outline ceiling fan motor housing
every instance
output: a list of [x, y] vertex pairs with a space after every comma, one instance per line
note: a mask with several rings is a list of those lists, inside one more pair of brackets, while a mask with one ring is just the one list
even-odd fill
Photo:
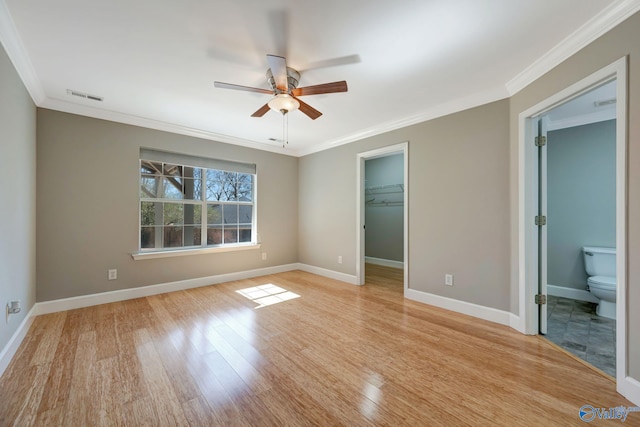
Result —
[[[297, 88], [300, 77], [300, 73], [296, 70], [290, 67], [286, 67], [287, 71], [287, 76], [289, 92], [294, 89]], [[274, 78], [271, 69], [267, 69], [266, 74], [267, 80], [271, 89], [275, 92], [279, 92], [276, 87], [275, 79]]]

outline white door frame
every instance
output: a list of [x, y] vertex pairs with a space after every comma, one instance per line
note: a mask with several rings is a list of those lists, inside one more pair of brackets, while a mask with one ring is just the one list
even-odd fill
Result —
[[519, 160], [518, 217], [519, 320], [517, 329], [527, 334], [538, 334], [538, 312], [534, 300], [537, 289], [537, 228], [534, 223], [537, 206], [537, 177], [534, 168], [536, 164], [533, 124], [536, 118], [559, 105], [579, 96], [594, 87], [611, 80], [616, 80], [617, 99], [616, 106], [616, 206], [617, 298], [616, 370], [617, 390], [625, 396], [632, 392], [633, 388], [628, 380], [627, 349], [627, 318], [626, 314], [627, 280], [626, 273], [627, 251], [627, 96], [627, 58], [624, 57], [574, 84], [519, 114], [518, 123], [518, 142]]
[[409, 210], [408, 196], [409, 190], [409, 159], [408, 142], [402, 143], [360, 153], [357, 154], [357, 193], [356, 198], [357, 204], [356, 211], [357, 215], [356, 234], [356, 284], [363, 285], [365, 281], [365, 235], [364, 231], [365, 221], [365, 161], [371, 159], [388, 156], [394, 154], [403, 154], [404, 164], [404, 185], [403, 202], [404, 206], [403, 213], [403, 223], [404, 279], [404, 291], [405, 295], [408, 288], [409, 254], [409, 236], [408, 232], [409, 222], [409, 218], [408, 214]]

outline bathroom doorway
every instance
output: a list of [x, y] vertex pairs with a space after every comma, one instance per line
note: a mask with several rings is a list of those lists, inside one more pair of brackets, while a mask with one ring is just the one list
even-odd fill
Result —
[[357, 154], [357, 187], [358, 191], [357, 206], [357, 257], [358, 263], [356, 267], [357, 284], [364, 285], [367, 264], [376, 266], [376, 271], [381, 274], [388, 274], [392, 277], [401, 276], [404, 290], [408, 289], [408, 143], [403, 143]]
[[[547, 295], [547, 304], [541, 304], [540, 333], [550, 341], [615, 378], [615, 257], [616, 233], [616, 81], [612, 80], [596, 87], [567, 102], [548, 111], [538, 117], [539, 137], [538, 141], [539, 161], [539, 206], [543, 224], [539, 227], [541, 295]], [[595, 291], [604, 281], [609, 285], [607, 296]], [[603, 269], [599, 267], [604, 261], [610, 267]], [[612, 307], [606, 312], [601, 307]], [[606, 296], [607, 302], [598, 298]]]
[[[519, 267], [519, 309], [518, 328], [527, 334], [560, 335], [555, 326], [550, 330], [549, 317], [555, 312], [562, 317], [571, 319], [571, 314], [586, 304], [586, 314], [575, 312], [575, 316], [588, 318], [598, 323], [601, 319], [592, 312], [593, 303], [579, 298], [587, 299], [589, 294], [585, 283], [575, 284], [575, 288], [568, 283], [552, 283], [548, 281], [555, 273], [550, 271], [549, 258], [554, 256], [549, 246], [549, 232], [557, 237], [550, 224], [557, 219], [557, 213], [552, 213], [554, 206], [550, 205], [549, 194], [539, 189], [547, 189], [549, 178], [547, 151], [554, 138], [549, 142], [549, 130], [561, 133], [561, 127], [552, 122], [576, 120], [566, 117], [562, 120], [550, 116], [570, 106], [571, 101], [585, 100], [607, 84], [615, 85], [615, 96], [589, 100], [585, 105], [591, 103], [592, 108], [602, 107], [615, 108], [615, 120], [609, 124], [615, 129], [615, 223], [615, 326], [613, 330], [615, 369], [608, 372], [615, 374], [618, 391], [624, 395], [628, 389], [627, 338], [626, 334], [627, 314], [626, 303], [627, 287], [626, 274], [627, 196], [626, 192], [627, 170], [627, 126], [626, 122], [627, 94], [627, 57], [622, 58], [519, 114], [518, 171], [519, 175], [518, 228], [519, 247], [518, 251]], [[581, 248], [573, 248], [570, 252], [573, 261], [566, 261], [570, 272], [577, 274], [584, 266], [584, 255]], [[593, 243], [584, 242], [581, 246], [598, 245], [609, 245], [609, 242]], [[561, 338], [574, 338], [576, 333], [565, 335]], [[582, 325], [582, 332], [592, 326]], [[591, 216], [600, 217], [594, 209]], [[574, 185], [579, 178], [573, 174]], [[583, 187], [587, 187], [586, 182], [578, 182]], [[601, 118], [590, 122], [606, 121]], [[589, 209], [597, 202], [592, 200]], [[586, 353], [586, 348], [576, 347]], [[574, 194], [564, 195], [568, 199]], [[555, 297], [576, 301], [560, 300]], [[573, 277], [568, 273], [563, 277]], [[596, 116], [592, 111], [591, 118]]]

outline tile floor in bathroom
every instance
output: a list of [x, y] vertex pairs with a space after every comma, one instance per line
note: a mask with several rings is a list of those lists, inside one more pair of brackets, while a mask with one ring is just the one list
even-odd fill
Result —
[[596, 304], [582, 301], [553, 296], [548, 296], [548, 325], [546, 338], [568, 351], [593, 365], [611, 376], [616, 377], [616, 350], [615, 345], [616, 321], [595, 315]]

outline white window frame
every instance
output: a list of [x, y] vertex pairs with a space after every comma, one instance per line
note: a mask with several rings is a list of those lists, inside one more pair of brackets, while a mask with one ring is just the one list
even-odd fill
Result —
[[[259, 248], [257, 225], [257, 175], [254, 165], [246, 164], [223, 160], [204, 158], [145, 149], [141, 149], [138, 165], [138, 214], [137, 218], [138, 242], [138, 250], [131, 254], [134, 260], [161, 258], [209, 253], [238, 251]], [[142, 202], [161, 203], [178, 203], [184, 205], [191, 204], [201, 206], [200, 224], [201, 232], [200, 240], [202, 245], [164, 248], [142, 248], [142, 225], [141, 221], [142, 209]], [[142, 161], [148, 161], [159, 162], [201, 169], [202, 173], [201, 179], [200, 200], [144, 197], [140, 192], [140, 186], [142, 175]], [[215, 245], [207, 245], [207, 209], [208, 205], [240, 205], [252, 206], [251, 235], [251, 242], [242, 242], [224, 243], [224, 218], [221, 224], [223, 243]], [[238, 172], [252, 176], [252, 201], [217, 201], [207, 200], [206, 193], [206, 170], [213, 170], [225, 172]], [[162, 189], [165, 180], [161, 179], [159, 183], [160, 188], [156, 194], [163, 194]], [[240, 221], [236, 225], [240, 239]]]

